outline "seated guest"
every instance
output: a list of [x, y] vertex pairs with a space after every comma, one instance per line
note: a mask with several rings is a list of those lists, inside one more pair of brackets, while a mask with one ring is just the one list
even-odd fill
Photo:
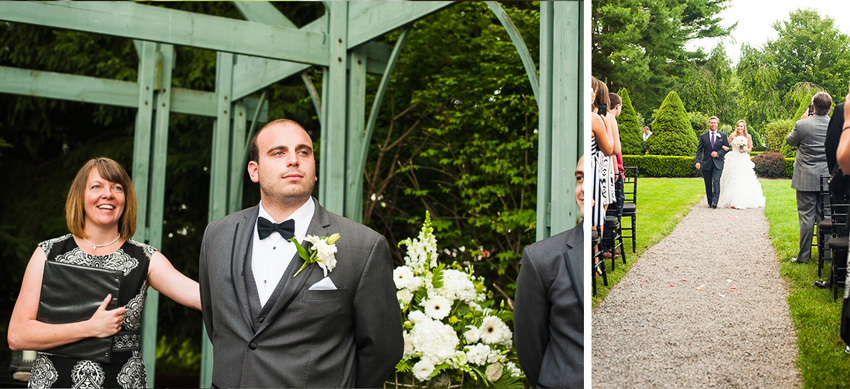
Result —
[[[553, 236], [526, 247], [522, 256], [522, 263], [517, 283], [514, 317], [515, 335], [514, 341], [519, 361], [532, 387], [580, 388], [584, 386], [583, 373], [583, 326], [584, 322], [583, 301], [583, 272], [584, 256], [583, 221], [572, 229]], [[578, 162], [575, 173], [577, 181], [575, 196], [582, 219], [584, 196], [583, 184], [584, 170], [583, 155]]]

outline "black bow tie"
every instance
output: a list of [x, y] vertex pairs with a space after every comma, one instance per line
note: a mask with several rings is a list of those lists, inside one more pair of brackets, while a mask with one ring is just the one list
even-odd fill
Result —
[[257, 229], [259, 237], [261, 240], [266, 238], [274, 232], [278, 232], [284, 239], [290, 239], [294, 237], [295, 225], [294, 220], [290, 219], [280, 223], [274, 223], [263, 217], [259, 217], [257, 223]]

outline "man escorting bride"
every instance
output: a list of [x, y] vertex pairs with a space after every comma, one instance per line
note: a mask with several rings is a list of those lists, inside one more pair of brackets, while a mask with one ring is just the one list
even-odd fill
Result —
[[736, 125], [736, 130], [729, 136], [728, 141], [731, 146], [731, 151], [725, 154], [725, 168], [721, 176], [720, 185], [722, 189], [716, 206], [723, 208], [728, 207], [740, 209], [765, 207], [765, 200], [761, 186], [754, 171], [754, 164], [751, 160], [749, 153], [753, 148], [752, 137], [748, 134], [745, 120], [739, 120]]
[[712, 208], [716, 208], [720, 194], [721, 182], [721, 177], [724, 167], [724, 156], [729, 149], [728, 141], [723, 133], [717, 130], [719, 119], [713, 116], [709, 119], [709, 126], [710, 130], [700, 134], [695, 161], [695, 168], [702, 171], [705, 183], [707, 204]]

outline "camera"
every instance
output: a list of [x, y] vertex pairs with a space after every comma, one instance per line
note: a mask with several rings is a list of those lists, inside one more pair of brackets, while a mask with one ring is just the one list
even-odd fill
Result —
[[607, 104], [598, 104], [598, 111], [597, 113], [602, 116], [605, 116], [607, 112]]
[[807, 114], [808, 116], [812, 116], [814, 114], [813, 111], [813, 106], [811, 103], [808, 108], [808, 112]]

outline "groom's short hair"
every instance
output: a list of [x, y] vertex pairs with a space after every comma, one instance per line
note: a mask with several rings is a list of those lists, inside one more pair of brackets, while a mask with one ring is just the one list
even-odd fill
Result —
[[263, 130], [274, 125], [292, 125], [296, 126], [307, 132], [301, 125], [294, 121], [289, 119], [277, 119], [263, 126], [260, 130], [256, 132], [252, 138], [249, 148], [249, 161], [253, 161], [259, 164], [259, 158], [258, 137]]
[[812, 101], [813, 109], [814, 113], [818, 115], [826, 115], [831, 107], [832, 103], [832, 98], [828, 93], [824, 92], [818, 92], [812, 97]]
[[710, 122], [712, 120], [716, 120], [718, 123], [719, 125], [719, 118], [715, 116], [711, 116], [708, 121]]

